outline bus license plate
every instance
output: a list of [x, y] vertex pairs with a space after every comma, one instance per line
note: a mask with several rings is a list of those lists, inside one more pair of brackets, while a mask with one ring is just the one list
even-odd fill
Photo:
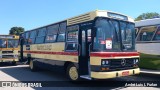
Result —
[[124, 71], [123, 73], [122, 71], [122, 76], [128, 76], [129, 75], [129, 71]]

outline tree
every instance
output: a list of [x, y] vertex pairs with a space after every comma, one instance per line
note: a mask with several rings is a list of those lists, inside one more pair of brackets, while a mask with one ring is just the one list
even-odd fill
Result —
[[9, 32], [10, 35], [21, 35], [19, 34], [25, 31], [24, 28], [20, 27], [12, 27]]
[[155, 12], [151, 12], [149, 13], [143, 13], [136, 18], [135, 21], [147, 19], [158, 18], [160, 18], [160, 14]]

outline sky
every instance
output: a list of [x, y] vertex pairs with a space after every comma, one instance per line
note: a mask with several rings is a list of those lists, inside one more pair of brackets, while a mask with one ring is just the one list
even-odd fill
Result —
[[16, 27], [14, 26], [26, 28], [25, 29], [25, 30], [29, 30], [46, 25], [66, 19], [72, 17], [91, 11], [96, 10], [107, 10], [121, 13], [132, 17], [135, 18], [141, 14], [143, 13], [150, 12], [155, 12], [160, 13], [160, 8], [159, 6], [160, 0], [0, 0], [0, 34], [8, 34], [11, 27]]

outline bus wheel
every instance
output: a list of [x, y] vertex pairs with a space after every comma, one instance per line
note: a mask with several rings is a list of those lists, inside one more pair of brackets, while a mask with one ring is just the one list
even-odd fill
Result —
[[79, 79], [78, 71], [75, 65], [71, 64], [69, 66], [68, 64], [67, 71], [67, 75], [70, 80], [74, 81], [78, 81]]
[[16, 65], [16, 61], [12, 61], [11, 63], [12, 65]]
[[33, 60], [30, 60], [29, 65], [31, 71], [36, 71], [37, 70], [34, 64]]

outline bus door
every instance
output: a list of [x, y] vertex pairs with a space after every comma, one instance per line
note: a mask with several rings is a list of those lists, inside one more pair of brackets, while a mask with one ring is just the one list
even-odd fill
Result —
[[90, 73], [90, 62], [89, 64], [90, 60], [89, 53], [90, 50], [89, 50], [91, 42], [91, 29], [81, 29], [83, 30], [79, 30], [79, 72], [80, 76], [83, 75], [89, 75]]
[[23, 54], [24, 52], [23, 51], [24, 41], [25, 43], [24, 38], [20, 37], [19, 42], [20, 49], [19, 56], [20, 54], [19, 58], [20, 56], [19, 60], [20, 62], [24, 62], [27, 61], [23, 58]]
[[24, 58], [23, 60], [23, 49], [24, 39], [22, 38], [19, 39], [20, 53], [19, 51], [20, 55], [19, 53], [20, 57], [19, 59], [21, 63], [22, 61], [23, 63]]

